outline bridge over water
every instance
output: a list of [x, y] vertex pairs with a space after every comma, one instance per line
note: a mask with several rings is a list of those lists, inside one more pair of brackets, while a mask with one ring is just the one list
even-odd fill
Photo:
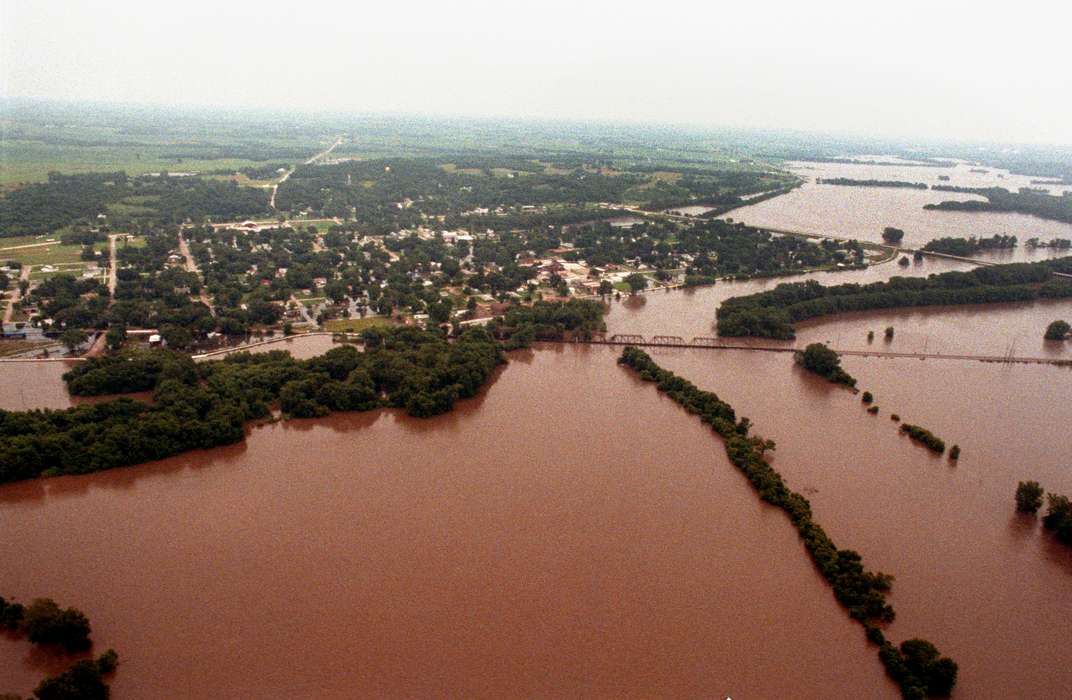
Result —
[[[557, 342], [580, 344], [626, 346], [699, 349], [706, 350], [729, 350], [792, 353], [801, 349], [785, 345], [768, 345], [727, 342], [722, 338], [702, 336], [688, 338], [670, 335], [657, 335], [650, 337], [634, 334], [614, 334], [596, 333], [585, 339], [580, 338]], [[872, 350], [844, 350], [834, 349], [839, 355], [850, 356], [890, 358], [965, 360], [1000, 363], [1043, 364], [1072, 367], [1072, 360], [1068, 359], [986, 355], [899, 352]]]

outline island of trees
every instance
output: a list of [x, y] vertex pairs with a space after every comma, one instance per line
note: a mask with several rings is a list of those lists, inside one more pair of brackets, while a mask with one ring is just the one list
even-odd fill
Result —
[[1036, 263], [1018, 263], [977, 268], [967, 272], [955, 271], [930, 276], [926, 279], [895, 277], [886, 282], [824, 286], [815, 281], [780, 284], [772, 290], [725, 300], [717, 310], [717, 329], [721, 336], [753, 336], [786, 339], [795, 337], [793, 323], [816, 317], [850, 311], [935, 305], [954, 305], [1036, 300], [1042, 298], [1072, 298], [1072, 279], [1054, 276], [1055, 272], [1072, 273], [1072, 259], [1067, 257]]
[[923, 209], [945, 211], [986, 212], [1016, 212], [1067, 223], [1072, 223], [1072, 193], [1056, 196], [1026, 188], [1014, 193], [1002, 188], [968, 188], [945, 186], [934, 186], [935, 190], [972, 193], [986, 197], [986, 201], [946, 201], [936, 204], [926, 204]]
[[[1047, 512], [1043, 519], [1043, 524], [1046, 529], [1053, 531], [1057, 540], [1066, 545], [1072, 546], [1072, 501], [1066, 496], [1053, 493], [1046, 493]], [[1015, 495], [1018, 512], [1035, 515], [1043, 503], [1044, 490], [1037, 481], [1025, 481], [1018, 484]]]
[[[26, 637], [30, 643], [47, 648], [60, 648], [69, 654], [83, 652], [90, 648], [90, 623], [85, 614], [74, 608], [62, 608], [50, 598], [36, 598], [27, 606], [0, 597], [0, 629], [14, 637]], [[119, 656], [110, 648], [96, 660], [79, 660], [59, 675], [44, 679], [35, 689], [33, 697], [39, 700], [108, 700], [109, 688], [103, 677], [115, 672]], [[11, 695], [0, 695], [0, 698], [19, 698]]]
[[[847, 373], [840, 365], [840, 359], [837, 352], [820, 343], [811, 343], [804, 350], [794, 353], [795, 361], [807, 370], [819, 375], [833, 383], [842, 384], [854, 389], [857, 380]], [[869, 403], [870, 393], [865, 393], [864, 402]]]
[[894, 577], [885, 574], [869, 572], [864, 568], [860, 554], [852, 550], [840, 550], [813, 517], [808, 499], [790, 489], [765, 458], [765, 453], [774, 449], [774, 442], [750, 434], [751, 422], [746, 418], [737, 419], [734, 409], [712, 392], [702, 391], [690, 382], [660, 367], [641, 349], [629, 346], [624, 349], [619, 362], [635, 371], [644, 380], [654, 382], [659, 389], [690, 413], [697, 415], [722, 438], [728, 458], [748, 479], [762, 500], [781, 509], [796, 528], [818, 570], [833, 589], [835, 596], [851, 617], [865, 627], [867, 638], [879, 646], [879, 656], [889, 674], [899, 685], [905, 698], [941, 697], [950, 694], [956, 682], [958, 667], [954, 661], [941, 655], [932, 643], [920, 639], [910, 639], [897, 646], [887, 640], [880, 625], [894, 620], [894, 608], [885, 601]]
[[[941, 454], [945, 452], [945, 442], [928, 430], [917, 425], [906, 423], [901, 423], [900, 430], [907, 435], [914, 441], [918, 442], [932, 451]], [[957, 454], [959, 457], [959, 448]]]
[[1049, 340], [1056, 340], [1058, 341], [1068, 339], [1072, 333], [1072, 326], [1067, 321], [1061, 320], [1055, 320], [1049, 324], [1044, 334], [1044, 339]]
[[946, 237], [933, 240], [922, 246], [924, 251], [940, 253], [963, 257], [967, 257], [984, 250], [991, 250], [1014, 249], [1018, 244], [1017, 236], [1005, 235], [995, 235], [991, 237], [972, 237], [968, 238]]
[[912, 189], [920, 189], [924, 190], [928, 189], [928, 185], [924, 183], [871, 179], [854, 179], [839, 177], [837, 178], [821, 178], [817, 179], [817, 183], [831, 185], [865, 187], [905, 188]]

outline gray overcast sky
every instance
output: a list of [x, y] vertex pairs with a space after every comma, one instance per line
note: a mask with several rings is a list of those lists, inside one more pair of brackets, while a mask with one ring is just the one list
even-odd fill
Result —
[[407, 1], [324, 3], [313, 0], [294, 2], [88, 2], [0, 0], [0, 94], [70, 99], [450, 114], [605, 119], [724, 126], [777, 127], [903, 136], [932, 136], [1072, 144], [1072, 3], [1003, 3], [1000, 8], [981, 2], [784, 2], [684, 3], [670, 0], [633, 7], [624, 2]]

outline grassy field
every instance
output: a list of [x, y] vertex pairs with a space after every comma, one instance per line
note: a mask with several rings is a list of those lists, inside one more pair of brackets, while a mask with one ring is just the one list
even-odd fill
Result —
[[55, 234], [20, 236], [10, 237], [4, 237], [0, 238], [0, 255], [6, 254], [8, 248], [30, 245], [34, 245], [51, 241], [59, 242], [59, 236]]
[[334, 332], [359, 332], [367, 328], [374, 327], [386, 327], [396, 325], [396, 322], [389, 318], [376, 316], [362, 318], [338, 319], [326, 321], [324, 325], [326, 330]]
[[36, 266], [45, 265], [76, 264], [84, 265], [80, 258], [82, 247], [78, 245], [62, 245], [58, 243], [45, 246], [38, 246], [5, 251], [0, 250], [0, 258], [7, 260], [16, 260], [25, 265], [32, 265]]
[[34, 141], [0, 140], [0, 185], [28, 182], [45, 181], [50, 170], [68, 174], [122, 170], [131, 175], [163, 171], [186, 172], [199, 172], [224, 169], [236, 170], [242, 168], [264, 165], [270, 162], [235, 159], [187, 159], [168, 158], [163, 154], [174, 146], [79, 146], [48, 144]]

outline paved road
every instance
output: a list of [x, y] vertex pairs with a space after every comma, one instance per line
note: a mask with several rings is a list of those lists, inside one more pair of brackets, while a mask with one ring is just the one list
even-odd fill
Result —
[[187, 271], [197, 274], [201, 280], [202, 284], [200, 294], [200, 301], [208, 307], [212, 315], [216, 315], [214, 307], [203, 284], [204, 280], [201, 277], [200, 272], [181, 231], [178, 236], [180, 252], [184, 256], [186, 265], [185, 266]]
[[50, 241], [41, 243], [29, 244], [0, 248], [0, 254], [9, 251], [46, 246], [61, 245], [60, 241]]
[[[21, 297], [21, 291], [18, 284], [16, 283], [8, 301], [8, 303], [4, 311], [3, 322], [7, 323], [12, 321], [14, 309]], [[19, 281], [29, 280], [32, 265], [24, 265], [21, 270]]]
[[[304, 161], [303, 165], [310, 165], [329, 154], [343, 141], [340, 135], [327, 149], [315, 155]], [[269, 202], [271, 209], [276, 209], [275, 201], [277, 192], [280, 185], [284, 183], [296, 169], [292, 168], [284, 173], [284, 174], [277, 183], [273, 184]]]
[[109, 236], [109, 244], [110, 258], [108, 280], [108, 287], [110, 296], [114, 299], [117, 283], [117, 243], [118, 234], [113, 234]]

